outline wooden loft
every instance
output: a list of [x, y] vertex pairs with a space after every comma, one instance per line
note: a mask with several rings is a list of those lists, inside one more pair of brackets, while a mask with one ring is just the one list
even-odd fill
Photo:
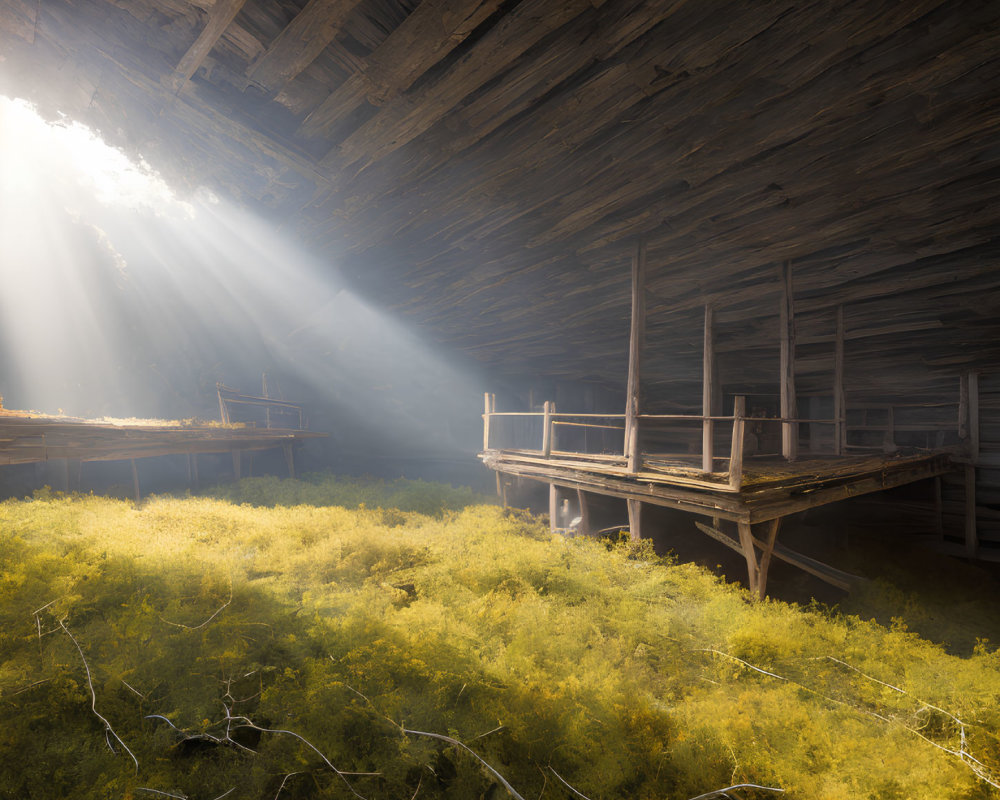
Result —
[[[630, 536], [639, 539], [642, 502], [678, 509], [711, 519], [711, 524], [698, 523], [698, 529], [745, 555], [751, 590], [765, 596], [769, 560], [777, 556], [841, 588], [848, 588], [852, 577], [776, 544], [782, 518], [843, 499], [934, 478], [937, 513], [940, 518], [940, 477], [964, 463], [969, 470], [978, 458], [978, 374], [964, 376], [953, 402], [926, 404], [898, 401], [865, 408], [849, 408], [845, 398], [843, 309], [838, 306], [831, 388], [833, 418], [808, 418], [797, 413], [795, 317], [791, 263], [780, 268], [779, 363], [780, 415], [771, 417], [748, 415], [745, 395], [731, 397], [732, 413], [722, 414], [713, 342], [713, 307], [704, 306], [701, 413], [643, 414], [640, 382], [645, 325], [645, 245], [639, 241], [632, 262], [632, 303], [625, 413], [558, 413], [553, 402], [545, 401], [541, 412], [498, 412], [494, 395], [485, 395], [482, 461], [497, 473], [498, 491], [506, 502], [507, 475], [545, 482], [550, 486], [550, 517], [554, 526], [560, 489], [577, 492], [582, 528], [586, 528], [588, 492], [627, 500]], [[967, 515], [966, 553], [976, 554], [975, 513]], [[974, 509], [975, 477], [967, 475], [967, 491]], [[735, 536], [724, 531], [726, 526], [735, 526]]]
[[67, 489], [78, 488], [81, 466], [84, 462], [125, 460], [130, 462], [136, 503], [141, 498], [136, 460], [145, 458], [173, 455], [187, 456], [188, 476], [191, 483], [198, 482], [198, 456], [204, 454], [232, 454], [234, 476], [239, 480], [245, 455], [279, 448], [283, 450], [290, 475], [295, 475], [294, 448], [309, 439], [324, 437], [328, 434], [304, 430], [301, 405], [268, 399], [285, 414], [294, 413], [299, 421], [299, 427], [259, 427], [252, 422], [237, 422], [230, 419], [227, 405], [249, 397], [227, 389], [227, 397], [223, 401], [223, 387], [219, 388], [220, 406], [224, 409], [222, 422], [147, 420], [94, 420], [41, 414], [0, 408], [0, 463], [9, 465], [54, 461], [64, 462]]

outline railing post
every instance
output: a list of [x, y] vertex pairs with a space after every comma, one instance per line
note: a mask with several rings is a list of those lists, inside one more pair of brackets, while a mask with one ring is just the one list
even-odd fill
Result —
[[645, 335], [645, 298], [646, 242], [641, 236], [637, 243], [632, 262], [631, 279], [631, 322], [630, 326], [628, 372], [627, 379], [624, 454], [627, 459], [629, 472], [636, 472], [639, 464], [638, 441], [638, 419], [640, 400], [640, 379], [641, 353]]
[[[780, 414], [783, 420], [791, 420], [797, 418], [797, 410], [795, 380], [795, 320], [791, 261], [785, 261], [782, 266], [781, 272], [782, 292], [780, 311]], [[782, 456], [789, 461], [796, 461], [798, 450], [798, 422], [783, 421], [781, 425], [782, 433]]]
[[491, 407], [490, 393], [484, 393], [484, 411], [483, 418], [484, 422], [483, 437], [483, 450], [485, 451], [489, 450], [490, 439]]
[[710, 418], [713, 412], [712, 403], [714, 392], [714, 356], [713, 333], [713, 310], [711, 306], [706, 304], [704, 311], [703, 366], [703, 397], [702, 409], [703, 419], [702, 442], [702, 471], [711, 474], [713, 467], [714, 422]]
[[733, 425], [729, 464], [728, 481], [731, 489], [738, 489], [742, 484], [743, 457], [745, 430], [745, 396], [735, 396], [734, 401]]
[[543, 437], [542, 448], [543, 456], [547, 458], [551, 455], [552, 445], [552, 414], [554, 410], [554, 404], [550, 401], [545, 401], [543, 408]]

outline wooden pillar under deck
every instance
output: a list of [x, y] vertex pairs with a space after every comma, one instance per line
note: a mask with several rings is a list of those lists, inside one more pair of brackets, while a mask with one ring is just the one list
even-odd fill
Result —
[[294, 450], [292, 444], [287, 444], [283, 446], [284, 454], [288, 471], [289, 477], [294, 479], [296, 477], [294, 457]]
[[[738, 522], [739, 538], [743, 553], [747, 563], [750, 592], [760, 599], [765, 598], [768, 572], [780, 524], [780, 518], [765, 522], [766, 528], [765, 538], [761, 540], [754, 538], [752, 525], [748, 522]], [[760, 550], [760, 556], [758, 560], [755, 548]]]
[[640, 500], [636, 499], [628, 499], [627, 503], [629, 524], [630, 540], [634, 542], [640, 541], [642, 537], [641, 532], [641, 516], [642, 504]]
[[238, 450], [232, 450], [232, 456], [234, 479], [237, 481], [241, 479], [242, 469], [242, 453]]
[[580, 512], [580, 522], [578, 528], [579, 533], [586, 536], [590, 536], [591, 532], [589, 514], [589, 506], [586, 492], [577, 488], [578, 503]]
[[550, 532], [555, 533], [558, 527], [557, 521], [558, 509], [558, 490], [556, 484], [550, 482], [549, 487], [549, 506], [550, 528]]
[[188, 482], [189, 488], [197, 488], [199, 484], [197, 453], [188, 453], [187, 457], [188, 465]]

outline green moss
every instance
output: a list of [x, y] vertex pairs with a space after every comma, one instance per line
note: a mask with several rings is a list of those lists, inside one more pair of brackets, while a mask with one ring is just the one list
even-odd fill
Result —
[[[351, 796], [343, 783], [301, 739], [227, 723], [226, 713], [303, 736], [342, 771], [379, 774], [349, 778], [359, 794], [377, 798], [420, 797], [501, 797], [504, 791], [467, 753], [438, 741], [402, 733], [402, 727], [450, 735], [469, 744], [528, 798], [566, 798], [551, 769], [592, 798], [685, 798], [742, 781], [780, 787], [799, 798], [986, 798], [998, 794], [952, 751], [964, 743], [988, 778], [1000, 772], [1000, 655], [984, 641], [964, 659], [906, 629], [777, 602], [751, 603], [747, 594], [690, 565], [672, 565], [643, 548], [556, 537], [525, 514], [485, 505], [462, 507], [462, 492], [431, 484], [338, 483], [328, 476], [316, 483], [257, 479], [227, 490], [232, 498], [153, 498], [142, 507], [97, 497], [48, 495], [0, 505], [0, 795], [14, 797], [143, 797], [140, 786], [190, 797], [274, 797], [287, 775], [280, 797]], [[135, 753], [140, 769], [121, 751], [109, 751], [79, 654], [60, 622], [76, 637], [91, 669], [97, 709]]]

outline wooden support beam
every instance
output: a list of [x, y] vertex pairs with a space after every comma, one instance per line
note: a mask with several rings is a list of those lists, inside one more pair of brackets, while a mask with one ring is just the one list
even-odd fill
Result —
[[294, 479], [296, 475], [293, 444], [285, 444], [283, 448], [285, 458], [289, 477]]
[[550, 532], [555, 533], [558, 527], [558, 489], [556, 483], [549, 483], [549, 508]]
[[504, 71], [531, 47], [575, 17], [593, 8], [590, 0], [524, 0], [513, 8], [438, 78], [427, 82], [383, 106], [377, 114], [358, 128], [336, 148], [325, 156], [322, 163], [327, 166], [348, 166], [358, 162], [373, 163], [402, 147], [428, 130], [464, 99]]
[[639, 542], [642, 538], [641, 521], [642, 503], [639, 499], [628, 498], [627, 503], [630, 541]]
[[234, 479], [238, 482], [241, 478], [242, 474], [242, 451], [233, 449], [232, 454], [232, 458]]
[[286, 84], [307, 68], [339, 34], [348, 18], [360, 0], [310, 0], [281, 32], [271, 45], [254, 63], [247, 72], [248, 81], [270, 94], [276, 93]]
[[748, 586], [751, 594], [757, 595], [759, 591], [759, 568], [754, 549], [754, 542], [750, 523], [741, 521], [737, 523], [741, 548], [747, 564], [748, 572]]
[[174, 94], [178, 93], [201, 65], [225, 30], [243, 7], [245, 0], [217, 0], [210, 10], [208, 20], [198, 37], [179, 62], [170, 81], [170, 89]]
[[731, 490], [738, 490], [742, 482], [745, 429], [746, 398], [741, 395], [734, 398], [734, 416], [730, 452], [728, 475], [728, 485]]
[[710, 418], [713, 414], [713, 400], [715, 393], [715, 377], [713, 331], [713, 307], [706, 303], [704, 310], [703, 361], [702, 388], [702, 413], [704, 417], [702, 433], [702, 471], [708, 473], [713, 472], [713, 457], [714, 423]]
[[759, 599], [763, 600], [766, 594], [766, 587], [769, 567], [774, 549], [778, 532], [780, 528], [781, 518], [776, 518], [765, 524], [766, 532], [760, 557], [758, 571], [758, 595]]
[[646, 307], [645, 298], [646, 242], [645, 237], [640, 237], [636, 245], [632, 260], [631, 279], [631, 315], [628, 362], [625, 432], [626, 437], [624, 454], [628, 461], [629, 472], [637, 472], [640, 466], [638, 427], [637, 417], [640, 412], [640, 384], [641, 354], [645, 338], [645, 327]]
[[972, 464], [966, 464], [964, 468], [965, 498], [965, 546], [967, 557], [974, 558], [977, 554], [979, 545], [977, 525], [976, 494], [976, 467]]
[[484, 423], [483, 432], [483, 451], [489, 450], [490, 444], [490, 433], [491, 415], [492, 411], [489, 393], [484, 393], [484, 412], [483, 419]]
[[968, 422], [969, 454], [973, 465], [978, 464], [980, 455], [980, 424], [979, 401], [979, 376], [977, 372], [970, 371], [967, 378], [968, 394]]
[[[786, 562], [838, 588], [848, 592], [853, 584], [865, 581], [866, 579], [842, 571], [776, 543], [773, 549], [773, 557]], [[740, 542], [720, 530], [717, 525], [713, 527], [701, 522], [695, 521], [696, 527], [707, 535], [739, 553], [744, 553], [743, 548]], [[753, 538], [753, 545], [762, 551], [765, 546], [763, 542]]]
[[833, 398], [834, 406], [835, 431], [834, 438], [834, 454], [843, 455], [846, 450], [846, 400], [844, 380], [844, 348], [845, 334], [843, 305], [838, 305], [836, 311], [836, 324], [834, 364], [834, 394]]
[[320, 135], [339, 120], [344, 118], [366, 101], [378, 106], [393, 98], [460, 44], [475, 28], [498, 8], [502, 0], [423, 0], [389, 36], [372, 52], [359, 69], [340, 85], [308, 116], [300, 127], [299, 133], [308, 136]]
[[190, 488], [197, 488], [199, 484], [199, 479], [197, 453], [187, 453], [188, 467], [188, 483]]
[[552, 415], [555, 411], [555, 404], [551, 401], [545, 401], [543, 407], [543, 435], [542, 450], [543, 456], [547, 458], [551, 455], [552, 449], [553, 428], [552, 423]]
[[577, 494], [580, 520], [578, 530], [582, 535], [589, 536], [591, 535], [589, 504], [586, 492], [581, 489], [577, 489]]
[[[795, 359], [795, 336], [794, 307], [791, 262], [786, 260], [782, 265], [781, 272], [782, 293], [781, 298], [780, 317], [780, 413], [783, 419], [797, 419], [797, 412], [794, 363]], [[798, 446], [798, 422], [785, 422], [781, 424], [782, 434], [782, 454], [788, 461], [793, 461], [797, 458]]]

